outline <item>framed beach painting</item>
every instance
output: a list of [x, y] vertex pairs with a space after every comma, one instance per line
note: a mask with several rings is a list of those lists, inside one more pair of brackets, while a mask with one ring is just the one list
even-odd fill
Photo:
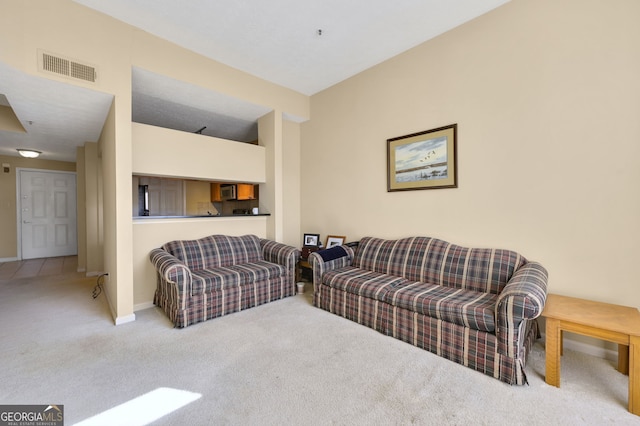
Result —
[[387, 179], [387, 192], [398, 191], [446, 188], [457, 188], [457, 123], [446, 126], [387, 140], [387, 164], [388, 168]]

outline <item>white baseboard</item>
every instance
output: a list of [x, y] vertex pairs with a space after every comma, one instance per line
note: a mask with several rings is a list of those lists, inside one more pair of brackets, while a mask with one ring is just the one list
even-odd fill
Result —
[[134, 312], [132, 314], [122, 317], [116, 317], [115, 320], [115, 326], [125, 324], [130, 322], [134, 322], [136, 317]]
[[[107, 272], [97, 271], [89, 271], [91, 272], [86, 272], [85, 276], [88, 277], [96, 277], [104, 274]], [[84, 272], [84, 269], [83, 270]]]
[[123, 316], [118, 316], [108, 296], [108, 293], [105, 288], [103, 292], [107, 301], [109, 309], [111, 313], [113, 319], [116, 326], [124, 324], [135, 321], [135, 312], [129, 315]]
[[13, 258], [0, 258], [0, 263], [9, 262], [17, 261], [20, 260], [20, 259], [16, 257], [11, 257]]

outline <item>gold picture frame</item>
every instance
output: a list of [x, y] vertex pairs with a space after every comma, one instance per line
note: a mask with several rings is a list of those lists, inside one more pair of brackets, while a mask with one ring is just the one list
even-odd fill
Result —
[[326, 240], [325, 249], [331, 248], [337, 246], [344, 244], [346, 237], [344, 236], [337, 236], [329, 235]]
[[446, 188], [457, 188], [457, 123], [446, 126], [404, 136], [393, 138], [387, 140], [387, 192], [398, 191]]

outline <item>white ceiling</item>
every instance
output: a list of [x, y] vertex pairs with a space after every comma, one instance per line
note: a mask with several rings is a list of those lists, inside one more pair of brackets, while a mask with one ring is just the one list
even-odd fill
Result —
[[243, 142], [252, 142], [258, 139], [257, 119], [271, 111], [268, 107], [256, 105], [188, 83], [169, 78], [134, 66], [132, 73], [132, 120], [139, 123], [155, 125], [188, 132], [195, 132], [206, 127], [200, 134]]
[[506, 2], [507, 0], [327, 0], [192, 0], [179, 2], [174, 0], [73, 0], [210, 58], [264, 79], [307, 95], [312, 95], [347, 78], [478, 16]]
[[[495, 8], [509, 0], [320, 0], [217, 0], [192, 0], [181, 2], [173, 0], [72, 0], [222, 63], [307, 95], [314, 94]], [[4, 94], [26, 130], [26, 134], [0, 131], [0, 155], [15, 155], [17, 147], [29, 147], [43, 151], [43, 158], [75, 162], [75, 148], [87, 141], [97, 141], [112, 99], [109, 95], [39, 77], [27, 76], [0, 63], [0, 94]], [[214, 135], [237, 140], [251, 140], [255, 131], [255, 119], [264, 113], [263, 107], [238, 102], [218, 94], [139, 69], [133, 69], [133, 121], [195, 132], [206, 125], [203, 135], [224, 128], [233, 128], [232, 136]], [[198, 92], [197, 96], [176, 96]]]
[[76, 86], [26, 74], [7, 65], [0, 61], [0, 94], [4, 94], [9, 104], [27, 132], [22, 133], [0, 130], [0, 155], [18, 156], [16, 148], [27, 148], [42, 151], [42, 159], [65, 161], [76, 161], [76, 146], [81, 146], [87, 141], [97, 141], [99, 137], [112, 102], [113, 96]]

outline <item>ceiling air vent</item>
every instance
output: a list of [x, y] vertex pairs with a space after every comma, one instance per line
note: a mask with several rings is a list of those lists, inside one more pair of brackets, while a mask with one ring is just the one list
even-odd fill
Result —
[[39, 62], [41, 70], [58, 74], [90, 82], [96, 82], [97, 77], [96, 68], [92, 66], [80, 63], [71, 59], [56, 55], [44, 52], [40, 52], [40, 61]]

